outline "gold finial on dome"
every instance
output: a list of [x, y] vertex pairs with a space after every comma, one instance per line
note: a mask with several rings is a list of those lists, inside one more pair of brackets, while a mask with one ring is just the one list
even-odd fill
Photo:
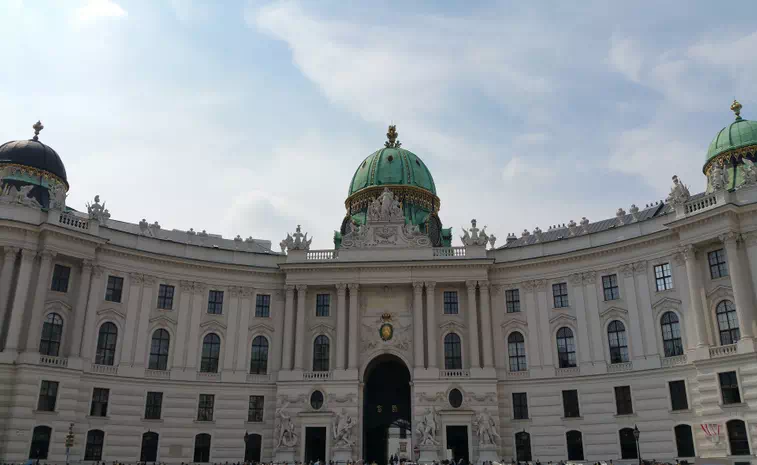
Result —
[[45, 128], [39, 120], [32, 126], [35, 132], [32, 140], [37, 141], [38, 141], [38, 136], [40, 132]]
[[741, 120], [740, 112], [742, 108], [742, 106], [735, 98], [732, 104], [731, 103], [730, 109], [734, 112], [736, 116], [736, 120]]
[[397, 140], [398, 134], [396, 130], [396, 125], [391, 125], [388, 127], [387, 138], [388, 139], [385, 143], [385, 148], [401, 148], [401, 142]]

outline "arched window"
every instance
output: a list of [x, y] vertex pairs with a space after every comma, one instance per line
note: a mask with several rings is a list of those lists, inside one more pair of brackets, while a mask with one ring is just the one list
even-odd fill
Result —
[[526, 360], [525, 341], [523, 335], [519, 332], [513, 332], [508, 337], [508, 346], [509, 368], [510, 372], [524, 371], [528, 370]]
[[118, 330], [115, 324], [111, 322], [106, 322], [101, 326], [99, 331], [97, 349], [95, 363], [99, 365], [114, 365], [117, 339], [118, 335]]
[[159, 438], [159, 434], [155, 432], [150, 431], [142, 434], [142, 439], [140, 457], [140, 462], [156, 462], [157, 458]]
[[245, 434], [244, 439], [245, 443], [244, 463], [259, 463], [261, 459], [261, 447], [262, 439], [261, 435], [257, 434]]
[[218, 371], [221, 341], [219, 336], [213, 333], [209, 333], [203, 339], [201, 364], [200, 371], [206, 373], [217, 373]]
[[269, 345], [267, 339], [263, 336], [256, 336], [252, 342], [250, 369], [250, 374], [267, 374], [268, 351]]
[[32, 438], [29, 455], [29, 459], [35, 459], [46, 460], [48, 457], [49, 446], [51, 435], [51, 428], [47, 426], [38, 426], [34, 428]]
[[619, 430], [619, 434], [621, 453], [621, 459], [637, 459], [638, 457], [636, 445], [636, 440], [634, 436], [632, 428], [624, 428]]
[[740, 333], [736, 309], [732, 301], [728, 300], [719, 302], [716, 308], [716, 313], [719, 331], [720, 341], [721, 345], [735, 344], [740, 338]]
[[569, 327], [561, 327], [557, 333], [557, 344], [559, 367], [562, 368], [575, 367], [576, 365], [575, 342], [573, 332]]
[[691, 426], [686, 424], [676, 425], [674, 429], [677, 451], [677, 457], [682, 458], [695, 457], [695, 451], [692, 430]]
[[206, 463], [210, 461], [211, 436], [205, 433], [195, 435], [194, 456], [194, 462], [201, 463]]
[[455, 333], [448, 333], [444, 339], [444, 361], [446, 370], [453, 370], [462, 369], [461, 341], [459, 336]]
[[40, 354], [55, 357], [59, 356], [60, 346], [63, 329], [63, 321], [60, 315], [56, 313], [50, 313], [46, 318], [42, 329], [42, 333], [39, 346], [39, 350]]
[[683, 354], [683, 348], [680, 329], [680, 325], [678, 317], [674, 312], [668, 311], [663, 314], [661, 320], [661, 325], [664, 353], [665, 357], [679, 356]]
[[629, 361], [628, 352], [628, 347], [625, 327], [622, 321], [618, 320], [613, 320], [608, 326], [608, 338], [611, 363], [623, 363]]
[[87, 461], [98, 461], [102, 460], [102, 455], [104, 439], [104, 432], [101, 430], [91, 430], [87, 432], [84, 460]]
[[568, 455], [568, 460], [584, 460], [584, 455], [582, 439], [582, 433], [579, 431], [573, 430], [566, 433], [566, 439]]
[[170, 342], [170, 336], [167, 330], [163, 329], [157, 329], [152, 336], [151, 347], [148, 368], [152, 370], [167, 370]]
[[727, 432], [730, 449], [730, 455], [750, 455], [749, 443], [745, 423], [741, 420], [731, 420], [726, 423]]
[[516, 460], [519, 462], [530, 462], [532, 458], [530, 439], [530, 433], [523, 431], [515, 434], [516, 452]]
[[329, 364], [330, 342], [328, 337], [324, 335], [318, 335], [315, 339], [313, 347], [313, 371], [329, 371]]

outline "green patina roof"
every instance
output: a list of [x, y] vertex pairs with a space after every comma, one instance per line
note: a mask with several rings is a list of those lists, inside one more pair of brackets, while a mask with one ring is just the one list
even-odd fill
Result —
[[736, 120], [728, 126], [720, 130], [711, 143], [708, 149], [705, 165], [715, 157], [725, 152], [736, 149], [753, 145], [757, 145], [757, 121], [749, 121], [740, 117], [741, 104], [734, 100], [731, 108], [736, 114]]
[[400, 148], [382, 148], [367, 157], [358, 167], [352, 179], [348, 192], [348, 196], [368, 187], [386, 185], [401, 185], [414, 186], [431, 192], [436, 195], [435, 183], [429, 170], [418, 156], [407, 150]]

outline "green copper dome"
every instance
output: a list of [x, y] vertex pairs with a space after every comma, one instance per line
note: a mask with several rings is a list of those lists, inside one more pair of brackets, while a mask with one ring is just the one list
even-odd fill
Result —
[[728, 126], [722, 129], [715, 137], [712, 141], [708, 149], [705, 167], [713, 159], [719, 155], [726, 152], [754, 145], [757, 145], [757, 121], [751, 121], [743, 119], [740, 115], [741, 105], [736, 100], [730, 107], [736, 114], [736, 120]]
[[436, 195], [435, 183], [429, 170], [420, 158], [412, 152], [401, 148], [390, 147], [378, 150], [366, 158], [358, 167], [349, 186], [348, 197], [363, 189], [374, 186], [395, 185], [412, 186], [426, 190]]

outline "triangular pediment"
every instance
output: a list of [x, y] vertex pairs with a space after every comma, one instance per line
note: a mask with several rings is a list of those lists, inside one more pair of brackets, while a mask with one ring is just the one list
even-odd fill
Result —
[[503, 330], [507, 330], [514, 327], [521, 328], [527, 327], [527, 321], [519, 318], [513, 318], [501, 324], [501, 327]]
[[101, 309], [96, 312], [98, 316], [102, 316], [118, 318], [124, 320], [126, 319], [125, 314], [118, 310], [113, 308], [107, 308], [105, 309]]
[[652, 308], [656, 310], [660, 308], [680, 308], [682, 301], [680, 300], [669, 297], [664, 297], [659, 300], [652, 305]]
[[628, 312], [627, 310], [619, 307], [610, 307], [599, 314], [602, 319], [613, 318], [617, 318], [627, 316]]
[[443, 323], [438, 327], [443, 331], [454, 330], [458, 331], [466, 328], [465, 324], [457, 321], [452, 320]]
[[718, 285], [712, 290], [707, 294], [708, 299], [718, 299], [728, 297], [733, 297], [733, 291], [731, 287], [723, 285]]
[[561, 323], [571, 323], [576, 321], [576, 318], [574, 316], [563, 313], [562, 313], [555, 316], [549, 320], [550, 324]]
[[211, 320], [204, 322], [199, 325], [202, 328], [213, 328], [219, 330], [226, 330], [227, 326], [220, 322], [216, 320]]
[[161, 323], [165, 324], [176, 325], [177, 321], [165, 315], [160, 315], [150, 319], [149, 322], [154, 324], [155, 323]]
[[310, 329], [311, 332], [315, 332], [333, 334], [335, 330], [336, 329], [332, 326], [328, 324], [324, 323], [319, 323], [317, 324], [312, 326]]
[[265, 323], [257, 323], [255, 324], [251, 324], [248, 328], [249, 331], [260, 331], [264, 332], [273, 333], [274, 331], [274, 327]]
[[69, 312], [72, 310], [72, 306], [66, 302], [58, 299], [48, 300], [50, 301], [45, 302], [45, 309], [49, 311], [50, 310], [63, 310]]

